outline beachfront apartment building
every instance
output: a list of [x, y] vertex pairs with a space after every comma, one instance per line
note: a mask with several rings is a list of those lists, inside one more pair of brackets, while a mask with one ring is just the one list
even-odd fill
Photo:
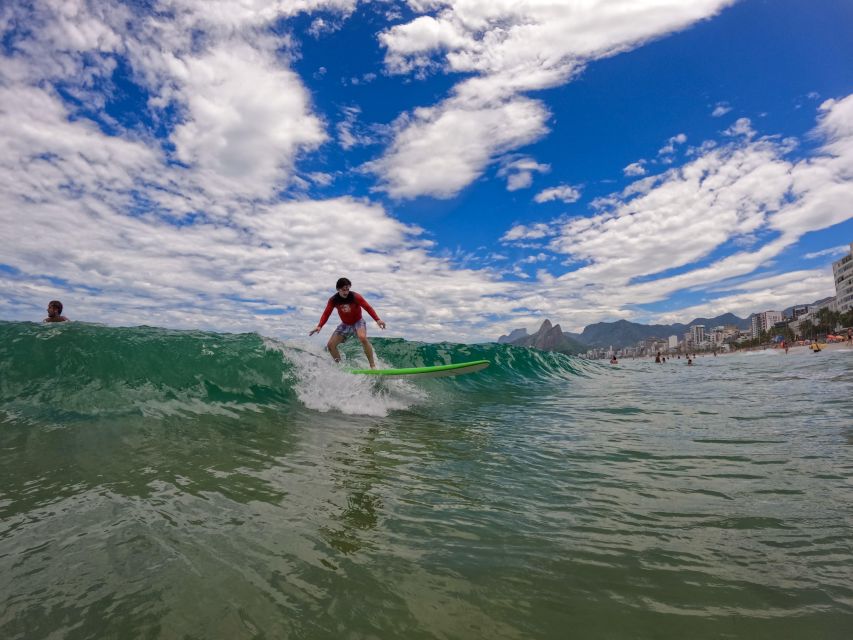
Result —
[[722, 346], [728, 341], [737, 338], [739, 332], [736, 326], [716, 326], [711, 329], [708, 335], [711, 343], [716, 346]]
[[809, 305], [798, 305], [793, 307], [792, 308], [792, 317], [791, 315], [792, 320], [796, 320], [802, 316], [803, 316], [809, 312]]
[[700, 345], [705, 342], [705, 325], [698, 324], [700, 325], [691, 325], [689, 329], [692, 335], [692, 343], [695, 345]]
[[853, 242], [850, 245], [850, 253], [832, 264], [836, 291], [836, 310], [843, 313], [853, 308]]
[[801, 315], [791, 322], [788, 323], [788, 326], [795, 335], [800, 335], [800, 329], [801, 323], [808, 321], [814, 323], [818, 322], [818, 316], [821, 309], [828, 309], [834, 311], [838, 311], [837, 298], [829, 298], [821, 304], [812, 305], [808, 305], [806, 314]]
[[751, 320], [752, 326], [752, 337], [756, 338], [760, 337], [761, 333], [773, 327], [777, 322], [781, 322], [783, 320], [783, 316], [782, 312], [770, 310], [753, 315]]

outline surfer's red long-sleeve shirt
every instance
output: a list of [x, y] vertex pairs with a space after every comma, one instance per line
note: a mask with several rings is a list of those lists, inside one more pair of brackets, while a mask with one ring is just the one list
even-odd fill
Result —
[[333, 310], [337, 308], [338, 313], [342, 322], [346, 324], [353, 324], [362, 319], [362, 309], [366, 310], [377, 323], [381, 320], [374, 310], [361, 295], [351, 290], [347, 297], [342, 297], [338, 292], [330, 298], [318, 324], [318, 328], [322, 328], [329, 318]]

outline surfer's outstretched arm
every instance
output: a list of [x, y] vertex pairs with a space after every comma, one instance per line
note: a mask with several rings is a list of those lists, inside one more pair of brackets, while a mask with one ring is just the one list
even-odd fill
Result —
[[322, 328], [326, 322], [329, 318], [334, 308], [334, 304], [331, 298], [327, 303], [326, 307], [317, 325], [314, 329], [309, 332], [309, 336], [313, 336], [315, 333], [319, 333]]

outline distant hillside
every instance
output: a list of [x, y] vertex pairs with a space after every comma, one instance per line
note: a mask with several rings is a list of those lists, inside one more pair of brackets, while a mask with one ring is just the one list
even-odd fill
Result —
[[583, 342], [581, 338], [581, 334], [577, 333], [570, 332], [564, 331], [564, 335], [568, 338], [583, 344]]
[[[581, 334], [560, 331], [562, 339], [554, 333], [560, 325], [552, 326], [549, 320], [544, 321], [538, 332], [529, 336], [526, 329], [516, 329], [507, 336], [500, 336], [498, 342], [569, 353], [582, 353], [591, 348], [621, 348], [633, 346], [645, 339], [654, 337], [664, 339], [672, 335], [682, 338], [692, 325], [703, 324], [707, 331], [714, 327], [732, 325], [741, 330], [750, 330], [752, 314], [747, 318], [741, 318], [731, 313], [727, 313], [711, 318], [697, 318], [687, 324], [678, 323], [670, 325], [648, 325], [622, 320], [611, 322], [601, 322], [586, 326]], [[796, 306], [819, 306], [829, 301], [831, 297], [815, 301], [808, 305]], [[781, 312], [790, 318], [793, 307], [788, 307]], [[537, 346], [541, 344], [551, 345], [547, 347]]]
[[[746, 318], [741, 318], [731, 313], [727, 313], [711, 318], [697, 318], [687, 325], [683, 325], [686, 331], [690, 325], [699, 324], [703, 324], [708, 329], [718, 326], [723, 326], [732, 325], [741, 330], [746, 330], [751, 328], [751, 322], [752, 314]], [[679, 325], [671, 325], [674, 327]]]
[[498, 338], [497, 342], [502, 344], [505, 343], [512, 343], [515, 341], [528, 336], [527, 328], [522, 328], [513, 330], [509, 335], [503, 335]]
[[[799, 307], [804, 306], [814, 306], [819, 307], [833, 299], [832, 297], [828, 297], [816, 301], [808, 305], [795, 305]], [[793, 311], [794, 307], [789, 307], [781, 311], [784, 315], [791, 318]]]
[[586, 326], [579, 339], [591, 347], [605, 348], [611, 346], [615, 348], [621, 348], [634, 345], [641, 340], [654, 337], [665, 339], [672, 335], [682, 336], [693, 325], [703, 324], [707, 329], [717, 326], [733, 325], [742, 330], [748, 329], [751, 324], [750, 318], [744, 319], [729, 313], [712, 318], [697, 318], [687, 325], [679, 323], [669, 325], [647, 325], [621, 320], [614, 322], [604, 322]]
[[620, 348], [631, 346], [644, 339], [655, 337], [665, 339], [672, 335], [682, 336], [692, 325], [701, 324], [708, 329], [717, 326], [733, 325], [741, 330], [748, 330], [752, 324], [750, 318], [741, 318], [731, 313], [727, 313], [713, 318], [696, 318], [690, 324], [648, 325], [622, 320], [614, 322], [604, 322], [588, 325], [581, 334], [561, 332], [565, 342], [557, 340], [553, 335], [547, 339], [544, 334], [551, 334], [560, 325], [553, 326], [547, 319], [535, 334], [529, 335], [526, 329], [516, 329], [507, 336], [501, 336], [497, 342], [513, 344], [519, 346], [533, 346], [537, 348], [537, 344], [559, 344], [559, 348], [551, 348], [545, 349], [570, 353], [581, 353], [592, 347], [605, 348], [609, 347]]
[[586, 326], [581, 335], [581, 340], [590, 347], [606, 348], [611, 346], [617, 348], [634, 345], [639, 341], [654, 337], [665, 339], [674, 333], [683, 333], [685, 329], [673, 330], [673, 326], [682, 327], [684, 325], [645, 325], [622, 320], [614, 322], [601, 322]]
[[[586, 346], [566, 336], [558, 325], [553, 326], [547, 318], [542, 324], [537, 332], [528, 336], [526, 330], [515, 330], [508, 336], [501, 336], [504, 341], [515, 346], [530, 347], [546, 351], [554, 351], [571, 355], [583, 353], [587, 350]], [[520, 336], [513, 340], [508, 340], [515, 335]], [[524, 331], [523, 335], [518, 333]]]

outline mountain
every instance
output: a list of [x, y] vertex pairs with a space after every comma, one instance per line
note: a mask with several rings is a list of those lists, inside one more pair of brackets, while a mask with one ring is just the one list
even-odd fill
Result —
[[528, 336], [527, 328], [522, 328], [513, 330], [508, 336], [504, 335], [500, 336], [497, 341], [499, 343], [512, 343], [515, 341]]
[[[816, 301], [808, 305], [795, 305], [798, 307], [807, 306], [807, 307], [811, 306], [820, 307], [828, 302], [834, 298], [832, 297], [828, 297]], [[793, 311], [794, 307], [789, 307], [781, 311], [785, 317], [790, 317], [793, 315]]]
[[[622, 320], [611, 322], [601, 322], [586, 326], [581, 334], [562, 332], [560, 336], [555, 335], [560, 325], [552, 326], [549, 320], [545, 320], [539, 330], [534, 335], [528, 335], [527, 329], [515, 329], [507, 336], [500, 336], [498, 342], [568, 353], [582, 353], [591, 348], [620, 348], [632, 346], [643, 340], [651, 337], [666, 339], [672, 335], [677, 335], [680, 340], [692, 325], [704, 325], [707, 331], [714, 327], [732, 325], [741, 330], [750, 330], [752, 315], [746, 318], [741, 318], [731, 313], [726, 313], [712, 318], [696, 318], [688, 324], [656, 325], [648, 325]], [[825, 298], [806, 305], [796, 306], [821, 306], [833, 298]], [[790, 317], [793, 307], [782, 310], [785, 316]]]
[[697, 318], [687, 325], [683, 325], [686, 331], [691, 325], [702, 324], [708, 329], [718, 326], [723, 326], [732, 325], [736, 327], [740, 330], [746, 330], [751, 328], [751, 322], [752, 314], [746, 318], [741, 318], [731, 313], [727, 313], [711, 318]]
[[697, 318], [687, 325], [679, 323], [669, 325], [647, 325], [621, 320], [614, 322], [604, 322], [586, 326], [580, 336], [580, 341], [592, 347], [604, 348], [609, 347], [620, 348], [634, 345], [639, 341], [654, 337], [664, 339], [676, 334], [680, 339], [690, 326], [702, 324], [708, 330], [713, 327], [718, 326], [733, 325], [742, 330], [748, 329], [751, 325], [750, 318], [744, 319], [729, 313], [711, 318]]
[[[523, 335], [512, 341], [505, 341], [516, 346], [530, 347], [546, 351], [555, 351], [570, 354], [578, 354], [586, 351], [588, 347], [566, 336], [558, 325], [553, 325], [547, 318], [542, 324], [537, 332], [531, 335], [526, 335], [526, 329]], [[520, 330], [515, 330], [509, 336], [517, 335]]]
[[639, 341], [654, 337], [665, 339], [674, 333], [678, 335], [683, 334], [686, 329], [673, 330], [673, 327], [681, 327], [685, 325], [645, 325], [622, 320], [614, 322], [601, 322], [586, 326], [581, 335], [581, 341], [591, 347], [597, 347], [604, 348], [612, 346], [618, 348], [635, 345]]
[[[544, 349], [572, 353], [581, 353], [592, 347], [606, 348], [611, 346], [615, 348], [621, 348], [634, 345], [641, 340], [654, 337], [665, 339], [672, 335], [682, 336], [692, 325], [703, 324], [709, 331], [712, 327], [732, 325], [741, 330], [748, 330], [751, 325], [751, 318], [741, 318], [731, 313], [727, 313], [713, 318], [696, 318], [690, 324], [648, 325], [622, 320], [614, 322], [602, 322], [586, 326], [581, 334], [562, 332], [563, 341], [551, 334], [560, 325], [553, 326], [547, 319], [535, 334], [529, 335], [526, 329], [516, 329], [507, 336], [501, 336], [497, 342], [540, 348], [537, 344], [548, 344], [553, 346]], [[553, 345], [560, 345], [556, 349]]]

